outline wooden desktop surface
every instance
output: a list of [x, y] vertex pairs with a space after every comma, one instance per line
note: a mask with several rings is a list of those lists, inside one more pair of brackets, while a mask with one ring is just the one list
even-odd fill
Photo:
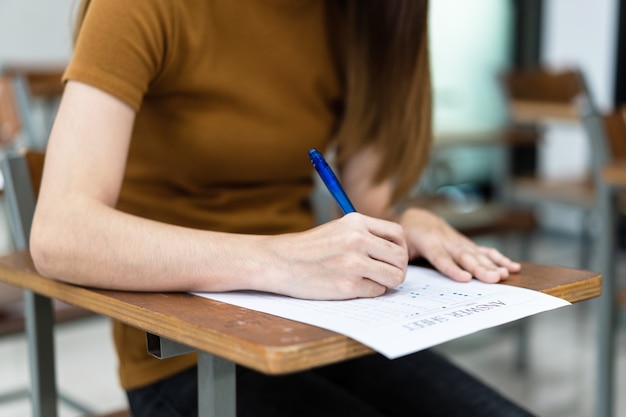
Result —
[[[217, 356], [268, 374], [284, 374], [361, 356], [373, 352], [369, 348], [343, 335], [309, 325], [184, 293], [148, 293], [116, 291], [93, 289], [67, 284], [40, 276], [35, 270], [28, 250], [0, 257], [0, 281], [29, 290], [42, 295], [84, 308], [162, 337]], [[514, 275], [508, 280], [508, 284], [533, 289], [574, 302], [596, 297], [601, 293], [601, 277], [598, 273], [561, 267], [523, 263], [522, 272]]]

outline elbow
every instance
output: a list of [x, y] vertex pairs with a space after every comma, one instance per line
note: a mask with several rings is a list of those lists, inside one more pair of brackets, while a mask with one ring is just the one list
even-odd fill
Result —
[[48, 277], [56, 277], [58, 273], [57, 261], [60, 257], [59, 248], [60, 246], [58, 241], [54, 241], [49, 237], [55, 234], [50, 230], [51, 226], [43, 221], [39, 220], [35, 216], [31, 229], [29, 243], [29, 249], [35, 268], [39, 274]]

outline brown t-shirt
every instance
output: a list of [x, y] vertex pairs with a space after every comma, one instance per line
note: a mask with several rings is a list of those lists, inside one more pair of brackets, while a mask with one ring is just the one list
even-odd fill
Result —
[[[306, 152], [313, 147], [325, 149], [335, 126], [341, 87], [332, 54], [325, 1], [316, 0], [92, 0], [65, 79], [81, 81], [101, 89], [125, 101], [137, 111], [124, 181], [118, 206], [120, 210], [168, 223], [227, 232], [266, 234], [300, 231], [314, 225], [308, 199], [312, 186], [312, 169]], [[127, 389], [136, 388], [175, 373], [195, 363], [195, 357], [191, 355], [160, 361], [146, 354], [145, 333], [116, 322], [114, 330], [122, 386]]]

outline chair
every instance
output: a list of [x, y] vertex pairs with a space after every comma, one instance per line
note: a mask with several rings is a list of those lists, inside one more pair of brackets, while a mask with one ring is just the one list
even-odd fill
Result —
[[[43, 152], [20, 152], [10, 149], [3, 157], [1, 170], [4, 180], [4, 191], [2, 198], [7, 210], [8, 224], [10, 228], [14, 249], [22, 249], [27, 247], [31, 224], [43, 169], [44, 156]], [[0, 336], [18, 333], [22, 333], [27, 330], [24, 300], [20, 297], [9, 303], [0, 306]], [[9, 77], [0, 77], [0, 126], [4, 123], [16, 127], [10, 130], [13, 135], [17, 134], [21, 125], [11, 91], [12, 84]], [[55, 323], [62, 323], [93, 316], [91, 312], [55, 300], [52, 306], [52, 311]], [[30, 395], [29, 390], [23, 389], [7, 393], [0, 394], [0, 401], [9, 401], [25, 397]], [[61, 393], [59, 396], [61, 400], [73, 408], [83, 413], [90, 413], [89, 408], [81, 404], [68, 396]], [[124, 416], [129, 414], [126, 412], [118, 416]]]
[[[608, 141], [608, 156], [607, 164], [612, 167], [604, 172], [603, 179], [608, 182], [614, 184], [621, 184], [621, 189], [625, 189], [626, 179], [626, 105], [625, 105], [603, 115], [603, 123]], [[615, 233], [618, 237], [613, 241], [609, 250], [613, 254], [617, 253], [618, 246], [622, 243], [619, 238], [619, 231], [621, 225], [619, 219], [623, 219], [626, 215], [626, 193], [622, 192], [617, 192], [611, 202], [612, 206], [611, 208], [615, 223], [613, 226]], [[617, 292], [617, 302], [623, 312], [626, 305], [626, 289]], [[612, 255], [611, 259], [616, 262]]]
[[0, 76], [0, 141], [4, 142], [8, 142], [14, 138], [21, 130], [21, 122], [15, 105], [16, 99], [14, 88], [11, 81], [11, 78], [6, 76]]
[[603, 116], [603, 121], [608, 140], [608, 149], [611, 163], [618, 163], [622, 164], [626, 163], [626, 106], [622, 106], [612, 112], [608, 113]]
[[[35, 196], [38, 191], [43, 165], [43, 153], [29, 152], [24, 158], [12, 156], [6, 158], [5, 167], [2, 171], [3, 182], [7, 180], [2, 189], [8, 188], [2, 198], [7, 210], [8, 224], [14, 248], [19, 249], [27, 246], [34, 207]], [[10, 76], [0, 75], [0, 127], [5, 127], [3, 135], [5, 142], [11, 144], [19, 133], [22, 125], [16, 99], [13, 80]], [[0, 335], [22, 332], [24, 328], [23, 308], [20, 297], [15, 299], [14, 303], [0, 305]], [[60, 303], [54, 307], [58, 322], [87, 316], [88, 312]], [[34, 185], [35, 194], [28, 190], [33, 190], [30, 178], [35, 178]], [[14, 152], [9, 148], [8, 152]]]
[[[434, 179], [434, 183], [426, 186], [427, 191], [413, 197], [412, 203], [429, 209], [439, 214], [452, 226], [465, 235], [473, 238], [486, 235], [497, 236], [516, 235], [524, 240], [519, 257], [524, 260], [528, 257], [527, 248], [529, 236], [538, 228], [537, 218], [534, 211], [523, 207], [516, 207], [508, 202], [501, 199], [497, 189], [495, 194], [476, 204], [469, 203], [469, 207], [463, 205], [464, 196], [460, 196], [460, 203], [454, 196], [455, 192], [449, 193], [439, 193], [436, 189], [446, 182]], [[475, 149], [482, 148], [494, 148], [498, 150], [505, 149], [515, 144], [535, 143], [536, 135], [529, 131], [503, 129], [498, 131], [469, 135], [463, 135], [452, 137], [445, 136], [437, 138], [435, 142], [435, 153], [450, 149], [469, 148]], [[432, 177], [437, 177], [437, 171], [443, 168], [436, 162], [427, 168], [425, 175], [428, 181], [432, 181]], [[498, 171], [508, 169], [503, 165]], [[500, 177], [502, 173], [498, 172], [496, 176]], [[448, 168], [443, 167], [444, 172]]]
[[[15, 106], [15, 95], [13, 86], [9, 77], [0, 76], [0, 144], [4, 146], [9, 146], [21, 129], [20, 119]], [[0, 286], [0, 305], [19, 300], [21, 299], [21, 291], [15, 288], [7, 286]], [[7, 233], [3, 238], [2, 247], [7, 248], [11, 247], [10, 237]], [[0, 199], [3, 191], [3, 182], [0, 180]], [[0, 324], [0, 333], [4, 333], [3, 330], [4, 319]], [[7, 315], [0, 312], [0, 318]], [[8, 228], [8, 223], [3, 225]], [[4, 210], [1, 214], [4, 216]]]
[[626, 171], [626, 106], [623, 106], [603, 115], [602, 120], [607, 139], [607, 165], [602, 167], [601, 176], [602, 183], [598, 186], [600, 219], [601, 226], [598, 247], [599, 269], [602, 274], [603, 285], [601, 297], [599, 301], [596, 324], [598, 341], [596, 385], [597, 401], [595, 415], [604, 417], [614, 415], [616, 392], [616, 383], [615, 374], [617, 370], [616, 362], [617, 326], [623, 315], [623, 307], [626, 300], [623, 288], [619, 288], [617, 269], [620, 217], [624, 218], [625, 209]]
[[0, 69], [0, 74], [11, 82], [14, 95], [14, 102], [17, 106], [22, 127], [25, 145], [32, 148], [44, 148], [46, 140], [54, 118], [64, 87], [61, 81], [64, 66], [57, 64], [50, 65], [44, 64], [4, 63]]
[[569, 69], [556, 71], [540, 67], [525, 70], [514, 70], [504, 73], [501, 77], [501, 83], [507, 99], [509, 116], [514, 127], [533, 127], [542, 130], [549, 124], [576, 124], [582, 128], [589, 142], [590, 156], [590, 164], [589, 173], [582, 178], [548, 180], [537, 175], [511, 176], [502, 183], [503, 194], [509, 201], [534, 207], [550, 204], [580, 209], [584, 215], [580, 250], [580, 267], [584, 269], [589, 268], [592, 237], [592, 216], [596, 214], [598, 204], [597, 190], [600, 179], [600, 170], [607, 160], [607, 143], [602, 121], [582, 74], [578, 69]]

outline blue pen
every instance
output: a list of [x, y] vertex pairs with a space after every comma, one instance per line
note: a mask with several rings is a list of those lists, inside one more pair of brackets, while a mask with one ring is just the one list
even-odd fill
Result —
[[342, 187], [339, 181], [326, 161], [320, 152], [313, 148], [309, 151], [309, 155], [311, 162], [329, 191], [340, 207], [344, 214], [352, 213], [356, 211]]

